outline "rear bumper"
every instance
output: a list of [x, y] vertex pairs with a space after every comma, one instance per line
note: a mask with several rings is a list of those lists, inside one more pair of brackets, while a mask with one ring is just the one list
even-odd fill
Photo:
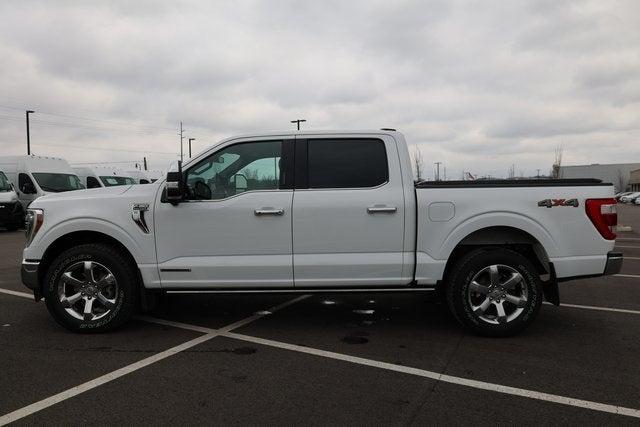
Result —
[[612, 251], [607, 254], [607, 259], [603, 275], [609, 275], [618, 274], [621, 270], [623, 262], [623, 254], [620, 252], [616, 252]]

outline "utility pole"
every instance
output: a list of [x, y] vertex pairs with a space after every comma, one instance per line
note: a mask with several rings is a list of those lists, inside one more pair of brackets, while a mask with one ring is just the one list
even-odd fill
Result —
[[183, 160], [183, 124], [181, 120], [180, 122], [180, 155], [181, 163]]
[[143, 157], [143, 162], [145, 172], [147, 169], [148, 171], [147, 166], [147, 161], [146, 157], [147, 156]]
[[188, 138], [189, 150], [189, 158], [193, 157], [192, 156], [192, 147], [191, 142], [195, 140], [195, 138]]
[[30, 149], [30, 131], [29, 118], [29, 114], [31, 114], [35, 112], [32, 110], [26, 110], [26, 125], [27, 145], [27, 154], [29, 155], [31, 154]]
[[299, 132], [300, 128], [300, 123], [305, 122], [306, 122], [306, 119], [295, 119], [297, 120], [292, 120], [291, 123], [296, 123], [297, 125], [297, 129]]
[[537, 169], [537, 176], [538, 180], [540, 177], [540, 173], [541, 169]]
[[437, 170], [435, 178], [436, 181], [439, 181], [440, 179], [440, 165], [443, 163], [441, 162], [437, 162], [433, 163], [437, 166]]

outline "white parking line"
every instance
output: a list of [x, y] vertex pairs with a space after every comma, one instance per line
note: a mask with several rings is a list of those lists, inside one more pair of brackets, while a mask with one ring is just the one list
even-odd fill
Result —
[[616, 241], [640, 241], [640, 238], [622, 238], [618, 237], [617, 236]]
[[[633, 314], [640, 315], [640, 310], [622, 309], [605, 307], [593, 306], [570, 304], [561, 303], [560, 306], [565, 307], [583, 309], [598, 311], [613, 312], [618, 313]], [[544, 305], [553, 305], [552, 303], [544, 301]]]
[[640, 260], [640, 257], [630, 257], [624, 256], [624, 260]]
[[626, 274], [616, 274], [613, 276], [618, 277], [635, 278], [640, 278], [640, 275]]
[[[129, 365], [59, 393], [7, 414], [0, 416], [0, 427], [54, 405], [75, 396], [145, 367], [176, 354], [186, 350], [220, 335], [220, 331], [227, 333], [234, 329], [245, 325], [268, 314], [257, 314], [229, 325], [219, 330], [210, 330], [211, 332]], [[267, 309], [267, 311], [272, 313], [304, 299], [309, 297], [309, 295], [303, 295], [274, 307]], [[186, 325], [191, 331], [198, 327], [190, 325]], [[180, 324], [176, 322], [170, 322], [175, 326]], [[165, 321], [161, 324], [169, 324], [169, 322]]]
[[25, 298], [34, 299], [34, 298], [33, 294], [30, 294], [22, 292], [15, 291], [7, 289], [0, 288], [0, 293], [21, 297]]
[[222, 336], [248, 342], [332, 359], [412, 375], [458, 385], [500, 393], [560, 404], [603, 412], [640, 418], [640, 410], [626, 407], [617, 406], [541, 392], [452, 376], [431, 371], [383, 362], [322, 350], [266, 339], [229, 332], [219, 333]]
[[640, 249], [640, 246], [633, 246], [619, 245], [615, 245], [615, 248], [631, 248]]

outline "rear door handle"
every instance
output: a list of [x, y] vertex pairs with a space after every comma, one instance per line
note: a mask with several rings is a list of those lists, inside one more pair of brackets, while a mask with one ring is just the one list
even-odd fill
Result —
[[284, 215], [284, 209], [265, 208], [262, 208], [254, 210], [254, 214], [257, 216], [265, 216], [267, 215], [280, 216]]
[[370, 214], [381, 213], [393, 213], [397, 212], [397, 207], [391, 207], [383, 206], [375, 205], [377, 206], [368, 207], [366, 211]]

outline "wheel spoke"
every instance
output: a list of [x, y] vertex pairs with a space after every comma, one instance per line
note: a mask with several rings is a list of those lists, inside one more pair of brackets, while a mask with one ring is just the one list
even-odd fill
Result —
[[508, 294], [507, 294], [505, 298], [506, 300], [507, 301], [519, 308], [523, 308], [526, 304], [527, 300], [523, 298], [521, 298]]
[[496, 265], [491, 265], [489, 268], [490, 272], [490, 276], [491, 286], [495, 286], [499, 285], [499, 275], [498, 266]]
[[103, 287], [110, 285], [115, 281], [115, 277], [110, 273], [109, 273], [95, 283], [99, 289], [105, 288]]
[[484, 313], [489, 307], [491, 304], [490, 298], [489, 300], [488, 296], [479, 306], [473, 307], [473, 310], [475, 314], [480, 315]]
[[84, 320], [92, 320], [93, 318], [92, 310], [93, 306], [94, 298], [87, 298], [85, 301], [84, 311], [83, 312], [84, 316]]
[[511, 277], [501, 285], [504, 289], [511, 289], [518, 283], [522, 280], [522, 278], [521, 274], [517, 272], [513, 272]]
[[115, 307], [115, 299], [111, 300], [105, 297], [102, 293], [97, 293], [97, 298], [104, 307], [110, 310], [111, 309]]
[[68, 297], [64, 296], [62, 297], [60, 301], [63, 307], [65, 308], [69, 308], [73, 306], [82, 296], [80, 292], [77, 293]]
[[469, 284], [469, 289], [474, 292], [476, 292], [484, 295], [488, 294], [489, 290], [490, 289], [486, 286], [482, 285], [475, 281], [472, 281], [470, 285]]
[[505, 312], [504, 307], [502, 302], [500, 302], [495, 304], [497, 312], [497, 319], [500, 324], [504, 324], [507, 323], [507, 317]]
[[84, 268], [85, 280], [89, 282], [95, 283], [96, 282], [94, 276], [94, 267], [93, 262], [89, 261], [84, 261]]
[[79, 287], [83, 285], [82, 281], [75, 278], [71, 275], [71, 272], [65, 272], [62, 276], [62, 280], [63, 282], [72, 286]]

